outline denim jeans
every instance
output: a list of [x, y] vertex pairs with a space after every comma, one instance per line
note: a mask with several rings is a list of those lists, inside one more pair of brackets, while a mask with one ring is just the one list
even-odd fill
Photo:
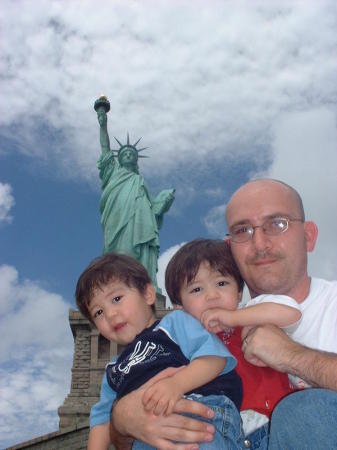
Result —
[[257, 429], [253, 432], [246, 436], [244, 441], [246, 449], [247, 448], [249, 448], [249, 450], [267, 450], [268, 446], [268, 433], [269, 423], [266, 423], [266, 424]]
[[273, 412], [270, 425], [269, 450], [337, 450], [337, 392], [325, 389], [313, 388], [308, 388], [285, 397], [276, 407]]
[[[213, 409], [215, 413], [213, 419], [201, 419], [198, 417], [190, 414], [186, 414], [187, 416], [194, 417], [209, 423], [213, 424], [216, 429], [213, 440], [212, 442], [202, 443], [199, 445], [201, 450], [241, 450], [245, 448], [240, 416], [238, 410], [230, 399], [225, 396], [219, 395], [212, 395], [203, 397], [192, 394], [188, 398], [204, 404]], [[154, 450], [154, 447], [139, 441], [135, 441], [133, 445], [133, 450]]]

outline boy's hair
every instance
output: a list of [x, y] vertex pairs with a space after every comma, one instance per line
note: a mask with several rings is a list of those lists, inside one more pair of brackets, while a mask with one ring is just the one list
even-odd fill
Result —
[[[81, 313], [92, 322], [93, 322], [89, 312], [89, 304], [93, 297], [96, 290], [105, 287], [110, 281], [119, 281], [131, 288], [136, 288], [141, 294], [145, 294], [146, 286], [152, 283], [151, 279], [143, 265], [133, 258], [127, 255], [112, 253], [108, 253], [103, 256], [97, 258], [93, 260], [80, 276], [77, 283], [75, 295], [76, 303]], [[154, 305], [151, 305], [154, 312], [155, 310]]]
[[199, 239], [192, 241], [182, 246], [175, 254], [169, 262], [165, 274], [165, 287], [170, 299], [173, 304], [182, 305], [180, 294], [181, 289], [184, 283], [188, 283], [194, 279], [199, 269], [201, 263], [207, 262], [213, 270], [220, 272], [223, 276], [231, 276], [235, 279], [240, 293], [243, 289], [244, 283], [238, 268], [234, 260], [228, 243], [223, 240]]

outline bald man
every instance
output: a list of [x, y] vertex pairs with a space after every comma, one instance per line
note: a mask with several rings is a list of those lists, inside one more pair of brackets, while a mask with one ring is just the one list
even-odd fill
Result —
[[307, 269], [307, 253], [314, 250], [318, 232], [315, 223], [306, 221], [301, 198], [293, 188], [277, 180], [264, 179], [252, 181], [239, 188], [233, 195], [227, 205], [226, 217], [232, 252], [236, 262], [253, 298], [262, 294], [280, 294], [292, 297], [301, 308], [302, 318], [298, 330], [292, 336], [295, 341], [291, 339], [280, 329], [269, 325], [252, 329], [244, 340], [243, 347], [244, 356], [249, 361], [269, 366], [277, 370], [291, 374], [295, 380], [300, 378], [310, 385], [321, 389], [306, 389], [286, 397], [275, 409], [272, 417], [268, 449], [337, 449], [337, 283], [309, 277]]
[[[307, 271], [307, 253], [314, 250], [318, 232], [315, 223], [306, 221], [301, 198], [293, 188], [277, 180], [264, 179], [252, 181], [239, 188], [229, 200], [226, 210], [226, 217], [232, 253], [253, 298], [262, 294], [277, 294], [291, 296], [300, 306], [302, 316], [301, 323], [302, 333], [295, 342], [276, 326], [266, 325], [251, 329], [244, 340], [242, 349], [247, 360], [260, 365], [265, 365], [300, 378], [318, 389], [306, 389], [290, 395], [280, 402], [272, 416], [269, 443], [269, 450], [337, 449], [337, 282], [330, 282], [310, 277]], [[211, 426], [191, 418], [178, 415], [182, 413], [192, 413], [206, 417], [213, 413], [196, 403], [183, 400], [177, 405], [176, 413], [168, 417], [146, 415], [141, 406], [142, 391], [135, 391], [114, 406], [113, 417], [114, 425], [122, 435], [132, 435], [160, 449], [171, 450], [189, 450], [198, 448], [197, 442], [211, 441], [213, 431]], [[124, 440], [123, 443], [118, 448], [127, 448]], [[177, 444], [171, 441], [187, 442], [185, 444]], [[247, 439], [247, 449], [252, 444]]]

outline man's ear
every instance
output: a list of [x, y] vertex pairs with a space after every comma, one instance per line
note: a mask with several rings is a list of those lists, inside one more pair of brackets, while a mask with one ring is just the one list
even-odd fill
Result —
[[156, 293], [153, 285], [149, 283], [146, 287], [145, 290], [144, 296], [146, 300], [147, 305], [149, 305], [149, 306], [154, 304], [156, 299]]
[[224, 240], [226, 244], [230, 247], [231, 240], [229, 236], [225, 236]]
[[306, 221], [305, 223], [304, 221], [304, 229], [306, 242], [307, 252], [311, 252], [314, 250], [316, 242], [318, 235], [318, 230], [317, 226], [314, 222], [310, 221]]

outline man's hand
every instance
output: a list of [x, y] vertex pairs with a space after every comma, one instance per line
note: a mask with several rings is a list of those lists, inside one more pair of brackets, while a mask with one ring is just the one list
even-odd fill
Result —
[[242, 345], [241, 349], [243, 354], [245, 358], [246, 359], [252, 364], [259, 367], [267, 367], [267, 364], [266, 364], [254, 355], [250, 354], [248, 354], [248, 352], [246, 357], [245, 354], [247, 349], [248, 341], [248, 334], [252, 335], [253, 331], [250, 333], [251, 330], [255, 330], [257, 328], [255, 327], [250, 326], [246, 326], [242, 328], [241, 337], [242, 341]]
[[174, 406], [175, 406], [179, 399], [183, 398], [183, 393], [179, 385], [173, 378], [170, 377], [165, 379], [158, 381], [146, 390], [143, 396], [143, 403], [145, 411], [154, 413], [156, 415], [165, 414], [163, 415], [169, 416], [173, 411]]
[[[215, 429], [212, 425], [180, 414], [185, 413], [195, 414], [201, 417], [212, 418], [214, 414], [213, 411], [200, 403], [184, 399], [179, 400], [174, 408], [174, 413], [167, 417], [162, 415], [157, 416], [152, 413], [148, 413], [144, 410], [142, 400], [145, 390], [158, 381], [166, 377], [174, 375], [180, 368], [176, 369], [170, 368], [161, 372], [150, 380], [140, 388], [132, 392], [117, 402], [113, 408], [112, 421], [112, 426], [114, 430], [111, 435], [116, 437], [113, 441], [117, 450], [127, 450], [129, 441], [124, 441], [116, 438], [117, 431], [128, 439], [127, 437], [132, 435], [135, 439], [141, 440], [155, 447], [160, 450], [190, 450], [199, 449], [198, 442], [208, 442], [212, 441]], [[174, 443], [172, 441], [180, 442], [180, 444]]]
[[250, 330], [243, 341], [242, 350], [246, 359], [250, 362], [254, 364], [258, 361], [281, 372], [289, 373], [304, 380], [312, 386], [320, 387], [335, 390], [337, 391], [337, 354], [329, 352], [315, 350], [304, 346], [292, 340], [278, 327], [271, 325], [264, 325]]
[[299, 345], [291, 340], [280, 328], [273, 325], [265, 325], [259, 327], [251, 328], [245, 337], [245, 329], [243, 329], [242, 336], [244, 338], [242, 342], [242, 351], [246, 360], [255, 365], [260, 366], [269, 366], [281, 372], [287, 372], [286, 367], [283, 360], [288, 359], [288, 354], [293, 351], [293, 346]]

